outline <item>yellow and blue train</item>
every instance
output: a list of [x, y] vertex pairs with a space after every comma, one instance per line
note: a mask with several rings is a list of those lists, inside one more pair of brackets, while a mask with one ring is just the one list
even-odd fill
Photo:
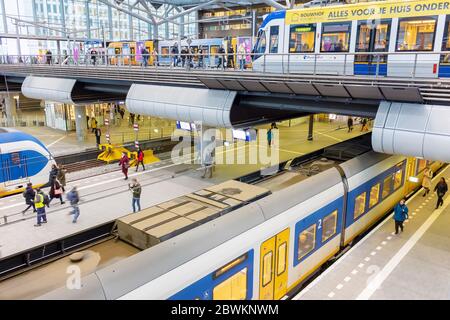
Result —
[[292, 73], [348, 75], [374, 75], [400, 77], [409, 77], [413, 76], [429, 78], [450, 77], [450, 2], [443, 0], [406, 0], [402, 1], [387, 1], [360, 3], [349, 5], [338, 5], [303, 8], [270, 13], [263, 22], [259, 30], [254, 50], [255, 55], [253, 64], [254, 70], [264, 70], [270, 72], [288, 72]]
[[82, 278], [82, 288], [78, 290], [58, 289], [41, 297], [47, 299], [186, 299], [209, 300], [280, 299], [307, 279], [329, 260], [386, 214], [403, 197], [418, 187], [426, 165], [436, 171], [442, 164], [437, 162], [429, 163], [424, 160], [375, 153], [371, 151], [263, 198], [102, 269]]

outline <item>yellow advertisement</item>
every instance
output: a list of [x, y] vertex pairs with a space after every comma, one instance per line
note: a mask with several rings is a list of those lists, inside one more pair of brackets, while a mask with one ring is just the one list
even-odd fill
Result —
[[302, 24], [324, 22], [333, 22], [357, 20], [364, 20], [385, 19], [399, 17], [405, 17], [424, 16], [444, 14], [450, 14], [450, 0], [405, 0], [401, 1], [395, 1], [377, 2], [340, 6], [333, 6], [317, 8], [311, 8], [292, 10], [286, 11], [286, 24]]

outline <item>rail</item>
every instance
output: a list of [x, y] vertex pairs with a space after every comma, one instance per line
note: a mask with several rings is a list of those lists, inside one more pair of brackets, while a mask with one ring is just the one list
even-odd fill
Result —
[[137, 54], [101, 55], [0, 55], [0, 73], [2, 65], [11, 65], [34, 66], [45, 65], [57, 68], [83, 67], [90, 68], [118, 68], [178, 70], [195, 71], [209, 71], [213, 70], [253, 72], [275, 74], [335, 75], [358, 75], [380, 77], [394, 76], [407, 78], [450, 77], [450, 51], [441, 51], [437, 52], [361, 52], [349, 53], [345, 52], [321, 53], [298, 53], [280, 54], [276, 53], [264, 54], [164, 54], [152, 55], [147, 58]]

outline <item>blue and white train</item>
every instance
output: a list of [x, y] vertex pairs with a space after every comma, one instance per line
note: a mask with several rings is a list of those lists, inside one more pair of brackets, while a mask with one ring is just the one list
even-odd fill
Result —
[[407, 1], [386, 1], [304, 8], [274, 12], [267, 15], [259, 30], [254, 50], [255, 54], [253, 68], [259, 71], [309, 74], [358, 75], [372, 75], [402, 77], [409, 77], [413, 76], [429, 78], [450, 77], [450, 5], [448, 1], [440, 0], [409, 0]]
[[[416, 181], [420, 180], [427, 161], [369, 152], [243, 207], [125, 259], [83, 277], [81, 290], [58, 289], [40, 297], [46, 299], [197, 299], [201, 300], [246, 299], [280, 299], [305, 280], [326, 262], [388, 212], [398, 200], [419, 185], [410, 183], [409, 177], [414, 176]], [[432, 162], [431, 167], [435, 170], [442, 164]]]
[[30, 135], [14, 129], [4, 128], [0, 128], [0, 197], [16, 193], [23, 191], [28, 182], [32, 182], [34, 187], [42, 186], [47, 183], [51, 167], [55, 162], [49, 150], [37, 139]]

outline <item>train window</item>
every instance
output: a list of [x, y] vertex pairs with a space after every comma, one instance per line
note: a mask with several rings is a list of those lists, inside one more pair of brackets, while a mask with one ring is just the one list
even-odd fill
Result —
[[226, 280], [216, 286], [213, 290], [213, 300], [245, 300], [247, 293], [247, 268], [244, 268]]
[[351, 25], [350, 23], [329, 23], [327, 24], [323, 24], [322, 33], [321, 52], [348, 52], [349, 48], [349, 44]]
[[324, 242], [334, 235], [336, 234], [337, 221], [337, 217], [338, 211], [336, 210], [330, 214], [323, 219], [322, 236], [322, 242]]
[[392, 184], [392, 175], [390, 175], [384, 179], [383, 186], [382, 195], [382, 199], [384, 199], [391, 194]]
[[[356, 48], [356, 52], [387, 52], [389, 47], [390, 21], [382, 21], [375, 25], [368, 23], [364, 21], [358, 22], [358, 30]], [[367, 62], [372, 61], [375, 57], [364, 55], [356, 55], [356, 61], [363, 62]], [[379, 58], [381, 62], [385, 62], [387, 56], [381, 55]]]
[[358, 218], [360, 216], [365, 213], [366, 196], [366, 192], [363, 192], [355, 198], [354, 213], [354, 219]]
[[272, 53], [278, 53], [279, 32], [279, 26], [271, 26], [270, 29], [270, 35], [269, 52]]
[[161, 57], [161, 58], [165, 58], [169, 57], [170, 52], [169, 47], [161, 47], [161, 53], [160, 51]]
[[395, 171], [394, 178], [394, 190], [396, 190], [402, 186], [403, 178], [403, 168], [401, 167], [400, 166], [396, 172]]
[[216, 270], [213, 276], [214, 279], [220, 276], [228, 271], [234, 267], [245, 261], [247, 258], [247, 254], [244, 254], [236, 259], [221, 267], [220, 269]]
[[315, 40], [316, 26], [311, 24], [307, 25], [297, 25], [291, 26], [290, 30], [289, 51], [291, 53], [295, 53], [314, 52], [315, 46]]
[[263, 287], [270, 283], [272, 279], [273, 259], [273, 252], [271, 251], [267, 253], [266, 253], [264, 257], [263, 256], [262, 276], [262, 285]]
[[375, 206], [379, 201], [380, 187], [380, 183], [377, 184], [371, 187], [370, 193], [369, 204], [369, 208], [371, 208]]
[[397, 40], [397, 51], [432, 51], [433, 49], [434, 39], [436, 27], [437, 17], [431, 17], [409, 18], [400, 19]]
[[285, 271], [286, 267], [286, 262], [287, 248], [287, 244], [288, 243], [284, 242], [278, 247], [278, 253], [277, 257], [278, 261], [277, 266], [277, 275], [280, 275]]
[[416, 159], [416, 175], [420, 173], [425, 169], [427, 165], [427, 161], [423, 159]]
[[309, 253], [313, 251], [315, 247], [316, 237], [316, 224], [313, 224], [299, 234], [298, 243], [298, 260], [302, 259], [305, 256]]
[[261, 30], [260, 29], [255, 47], [255, 53], [258, 54], [264, 54], [266, 49], [266, 36], [265, 31]]
[[[444, 35], [442, 45], [442, 51], [450, 51], [450, 16], [447, 16], [446, 19], [444, 30]], [[443, 63], [450, 64], [450, 54], [445, 54], [441, 55], [441, 63]]]

